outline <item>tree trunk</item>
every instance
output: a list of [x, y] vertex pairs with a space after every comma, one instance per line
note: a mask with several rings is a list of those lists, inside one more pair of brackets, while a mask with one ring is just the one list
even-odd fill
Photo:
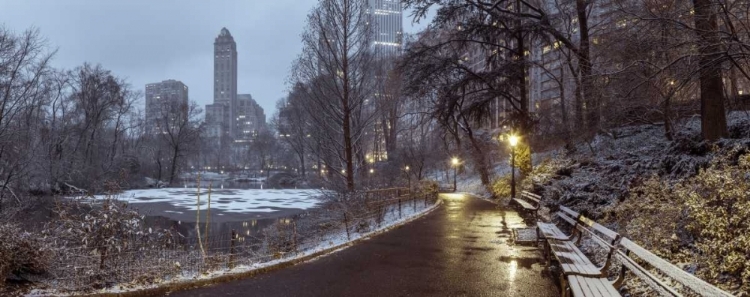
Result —
[[672, 141], [673, 139], [673, 134], [670, 115], [671, 106], [670, 108], [671, 98], [672, 94], [671, 94], [665, 98], [665, 102], [664, 103], [663, 108], [665, 131], [665, 136], [667, 140]]
[[386, 145], [386, 149], [389, 156], [395, 153], [397, 146], [397, 139], [398, 111], [398, 107], [399, 103], [393, 103], [394, 107], [391, 107], [390, 112], [388, 132], [386, 140], [387, 141]]
[[562, 67], [560, 69], [560, 105], [561, 117], [563, 128], [564, 133], [567, 135], [568, 129], [568, 120], [565, 100], [565, 86], [564, 71]]
[[[527, 76], [527, 72], [526, 55], [525, 56], [526, 48], [523, 32], [525, 31], [519, 29], [522, 25], [520, 19], [517, 24], [519, 28], [516, 34], [517, 50], [517, 55], [519, 63], [519, 71], [517, 79], [519, 84], [520, 108], [522, 115], [523, 125], [526, 126], [529, 116], [529, 98], [527, 84], [526, 80]], [[515, 7], [517, 13], [521, 14], [521, 1], [517, 0]]]
[[305, 171], [305, 163], [304, 150], [302, 150], [302, 152], [298, 154], [301, 166], [301, 174], [304, 178], [306, 176]]
[[158, 150], [156, 156], [156, 161], [158, 169], [157, 177], [157, 181], [161, 181], [162, 179], [162, 171], [161, 154], [161, 150]]
[[470, 132], [469, 134], [469, 139], [471, 143], [474, 150], [473, 156], [477, 166], [480, 175], [480, 179], [483, 185], [489, 189], [491, 193], [491, 185], [490, 178], [491, 176], [490, 171], [487, 165], [486, 159], [486, 155], [477, 141]]
[[350, 121], [350, 113], [348, 110], [348, 106], [345, 105], [344, 110], [345, 108], [343, 128], [345, 146], [345, 150], [346, 172], [347, 172], [346, 177], [347, 190], [350, 192], [354, 191], [354, 175], [352, 174], [353, 170], [353, 160], [351, 132]]
[[720, 48], [721, 50], [720, 38], [718, 34], [717, 17], [713, 7], [713, 0], [693, 0], [695, 24], [700, 40], [698, 45], [700, 50], [701, 57], [699, 63], [700, 67], [701, 111], [701, 126], [703, 138], [712, 141], [727, 136], [727, 127], [724, 103], [723, 84], [721, 73], [721, 66], [718, 62], [721, 57]]
[[[600, 101], [594, 90], [594, 86], [592, 74], [592, 63], [590, 59], [590, 44], [587, 17], [587, 9], [588, 1], [584, 0], [576, 0], [576, 4], [578, 19], [580, 35], [579, 51], [577, 56], [579, 65], [581, 84], [581, 94], [583, 98], [584, 105], [582, 107], [584, 111], [586, 126], [590, 131], [598, 131], [600, 123]], [[594, 135], [587, 135], [590, 137]]]
[[177, 148], [176, 147], [173, 153], [172, 162], [170, 171], [170, 177], [169, 184], [172, 185], [175, 176], [177, 164], [177, 162], [179, 154], [179, 149]]

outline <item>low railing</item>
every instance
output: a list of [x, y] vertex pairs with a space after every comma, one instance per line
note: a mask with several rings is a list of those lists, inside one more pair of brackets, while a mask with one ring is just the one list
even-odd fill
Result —
[[380, 189], [372, 190], [365, 192], [367, 198], [391, 198], [398, 197], [402, 195], [409, 195], [411, 192], [409, 188], [399, 187], [392, 188]]

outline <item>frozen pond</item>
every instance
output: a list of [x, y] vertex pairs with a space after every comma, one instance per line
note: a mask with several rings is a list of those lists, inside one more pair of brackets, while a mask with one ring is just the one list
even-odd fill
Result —
[[[318, 198], [324, 193], [320, 190], [299, 189], [212, 189], [210, 209], [212, 220], [223, 221], [242, 221], [253, 218], [271, 218], [286, 217], [317, 206], [322, 202]], [[130, 190], [117, 195], [116, 199], [127, 202], [147, 215], [156, 216], [162, 216], [181, 221], [195, 221], [197, 206], [197, 188], [162, 188], [160, 189]], [[205, 216], [205, 212], [208, 208], [208, 196], [207, 189], [201, 188], [200, 199], [201, 217]], [[95, 198], [105, 198], [100, 195]]]

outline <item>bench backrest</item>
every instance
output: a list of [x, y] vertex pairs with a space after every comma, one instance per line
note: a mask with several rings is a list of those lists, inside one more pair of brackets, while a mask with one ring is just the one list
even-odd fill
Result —
[[542, 196], [537, 195], [527, 191], [522, 191], [521, 195], [524, 199], [532, 201], [538, 204], [540, 203], [541, 197]]
[[574, 218], [572, 218], [564, 212], [557, 212], [557, 216], [564, 220], [566, 222], [571, 225], [576, 225], [576, 219]]
[[595, 231], [606, 237], [606, 239], [612, 243], [619, 237], [618, 233], [617, 233], [590, 219], [573, 210], [568, 208], [564, 206], [560, 206], [561, 211], [566, 214], [573, 218], [576, 218], [579, 223], [585, 227]]
[[[649, 251], [626, 238], [622, 238], [619, 244], [622, 248], [630, 252], [631, 255], [635, 255], [642, 260], [646, 262], [659, 271], [694, 291], [702, 296], [733, 296], [712, 285], [683, 270], [667, 261], [657, 256]], [[660, 285], [665, 285], [660, 282], [659, 281]], [[653, 275], [649, 275], [649, 277], [653, 277]]]

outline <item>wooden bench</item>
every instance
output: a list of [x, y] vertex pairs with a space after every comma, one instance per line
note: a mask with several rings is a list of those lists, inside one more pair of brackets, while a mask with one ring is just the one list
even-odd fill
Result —
[[524, 209], [533, 213], [536, 219], [538, 212], [541, 206], [541, 196], [532, 193], [527, 191], [521, 191], [521, 198], [514, 198], [510, 201], [512, 201], [519, 205]]
[[[566, 235], [552, 223], [537, 222], [538, 237], [544, 242], [544, 252], [547, 263], [551, 262], [553, 256], [560, 265], [561, 270], [560, 279], [562, 291], [561, 296], [567, 296], [571, 293], [575, 296], [620, 296], [619, 292], [607, 278], [607, 270], [611, 263], [612, 256], [616, 249], [615, 243], [619, 238], [618, 234], [567, 208], [561, 206], [561, 211], [556, 215], [574, 227], [572, 235]], [[583, 233], [589, 233], [601, 245], [609, 251], [606, 263], [600, 267], [591, 262], [575, 244], [580, 241]]]
[[623, 264], [619, 277], [614, 283], [615, 287], [620, 287], [624, 281], [627, 271], [630, 271], [641, 279], [662, 296], [683, 296], [671, 286], [655, 276], [647, 269], [634, 260], [631, 256], [635, 256], [643, 262], [647, 263], [652, 269], [657, 271], [701, 296], [732, 296], [732, 295], [704, 281], [661, 258], [626, 238], [622, 238], [619, 243], [620, 250], [616, 253], [616, 258]]
[[[622, 285], [629, 270], [662, 296], [682, 296], [675, 288], [654, 275], [652, 271], [657, 270], [662, 274], [701, 296], [733, 296], [702, 280], [659, 257], [628, 239], [584, 216], [562, 205], [556, 215], [564, 221], [574, 227], [572, 235], [566, 235], [553, 224], [538, 222], [538, 233], [540, 237], [546, 239], [545, 254], [546, 258], [555, 257], [560, 264], [562, 270], [561, 279], [563, 289], [562, 296], [567, 296], [566, 286], [574, 296], [620, 296], [618, 290]], [[579, 242], [583, 234], [587, 234], [592, 241], [601, 247], [609, 251], [606, 262], [602, 267], [597, 267], [583, 255], [574, 242]], [[618, 277], [615, 281], [608, 281], [606, 272], [611, 264], [613, 258], [623, 264]], [[648, 268], [638, 263], [647, 264]]]

